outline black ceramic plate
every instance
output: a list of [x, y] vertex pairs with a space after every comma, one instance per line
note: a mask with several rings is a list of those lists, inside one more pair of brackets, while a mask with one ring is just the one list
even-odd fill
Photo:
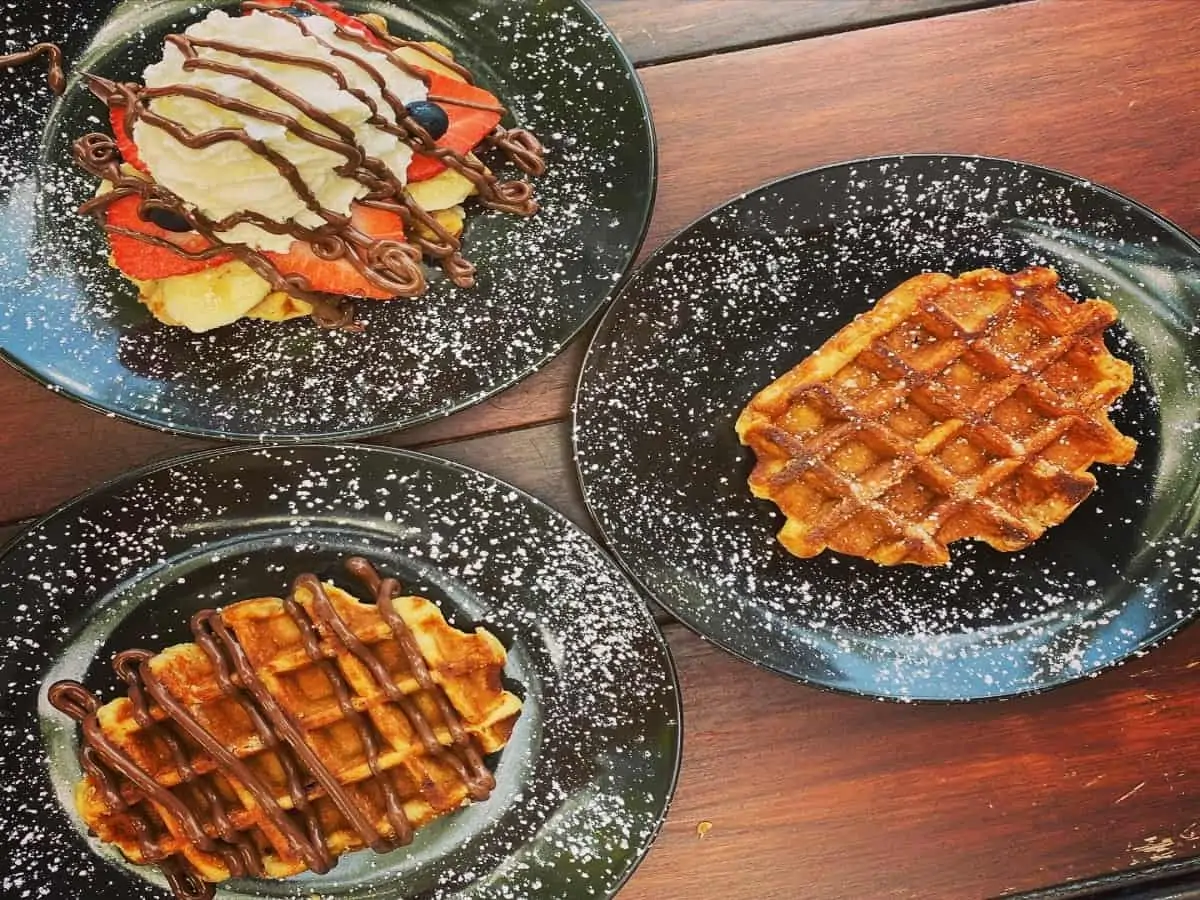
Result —
[[[1074, 177], [1019, 163], [981, 158], [914, 156], [847, 163], [796, 175], [739, 198], [689, 227], [642, 268], [602, 323], [586, 361], [578, 392], [575, 441], [580, 474], [591, 511], [622, 562], [650, 594], [698, 632], [738, 655], [800, 681], [867, 695], [903, 699], [963, 700], [1033, 692], [1091, 674], [1153, 643], [1194, 617], [1198, 609], [1195, 512], [1200, 384], [1195, 320], [1200, 308], [1200, 252], [1191, 237], [1131, 200]], [[752, 395], [802, 359], [889, 289], [916, 273], [993, 266], [1012, 271], [1030, 264], [1053, 265], [1073, 297], [1103, 296], [1119, 307], [1122, 321], [1107, 336], [1112, 352], [1135, 365], [1135, 384], [1115, 410], [1114, 421], [1141, 443], [1134, 463], [1124, 468], [1096, 466], [1099, 488], [1072, 516], [1022, 553], [1002, 554], [980, 544], [952, 544], [952, 564], [944, 568], [886, 567], [829, 552], [807, 561], [791, 557], [773, 538], [782, 522], [773, 504], [751, 498], [746, 482], [753, 456], [738, 444], [733, 422]]]
[[512, 738], [499, 757], [493, 797], [420, 829], [412, 845], [382, 857], [367, 851], [349, 855], [328, 875], [227, 883], [219, 898], [423, 898], [611, 897], [641, 859], [660, 824], [673, 788], [681, 750], [679, 698], [668, 650], [637, 592], [589, 538], [548, 507], [485, 475], [421, 455], [362, 447], [334, 445], [234, 451], [188, 457], [135, 473], [68, 504], [17, 538], [0, 558], [0, 670], [5, 697], [0, 725], [0, 781], [6, 793], [0, 813], [0, 842], [6, 862], [0, 895], [115, 900], [168, 897], [154, 869], [133, 867], [85, 836], [71, 806], [71, 786], [79, 778], [77, 728], [45, 702], [45, 684], [62, 677], [80, 678], [110, 698], [115, 688], [109, 665], [113, 653], [129, 646], [162, 647], [188, 639], [187, 620], [196, 609], [281, 592], [297, 572], [312, 571], [350, 588], [338, 564], [347, 554], [366, 554], [411, 589], [433, 599], [458, 628], [484, 624], [510, 649], [506, 677], [525, 703]]
[[[72, 212], [97, 186], [70, 163], [70, 144], [80, 134], [103, 128], [101, 105], [73, 78], [63, 99], [53, 104], [40, 67], [0, 73], [0, 353], [31, 376], [93, 407], [147, 425], [191, 434], [232, 439], [352, 437], [398, 429], [453, 412], [511, 385], [551, 359], [606, 302], [640, 246], [655, 193], [655, 151], [648, 113], [636, 75], [609, 32], [580, 0], [354, 0], [344, 8], [387, 16], [394, 33], [445, 43], [548, 146], [548, 173], [536, 181], [542, 211], [530, 220], [471, 207], [463, 251], [480, 269], [477, 288], [458, 290], [432, 270], [430, 292], [413, 302], [361, 303], [366, 334], [328, 333], [303, 320], [277, 325], [245, 321], [202, 335], [158, 325], [141, 306], [131, 285], [108, 266], [100, 230]], [[8, 35], [62, 42], [75, 70], [138, 81], [146, 64], [160, 59], [163, 37], [201, 18], [212, 8], [237, 8], [237, 0], [169, 0], [149, 5], [138, 0], [49, 0], [12, 5], [0, 17]]]

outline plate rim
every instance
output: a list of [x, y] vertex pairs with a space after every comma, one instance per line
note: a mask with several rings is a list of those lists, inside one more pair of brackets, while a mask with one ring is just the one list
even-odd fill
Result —
[[682, 226], [643, 259], [613, 298], [590, 339], [576, 379], [571, 406], [571, 450], [573, 471], [587, 511], [606, 550], [642, 593], [696, 636], [735, 658], [792, 683], [835, 694], [865, 700], [913, 705], [946, 706], [994, 703], [1039, 695], [1093, 679], [1157, 648], [1200, 619], [1200, 602], [1191, 615], [1172, 623], [1121, 656], [1092, 669], [1055, 682], [1027, 689], [992, 695], [933, 698], [896, 696], [830, 684], [780, 669], [731, 646], [727, 640], [716, 638], [649, 587], [617, 546], [594, 506], [581, 465], [579, 422], [583, 387], [602, 339], [611, 334], [617, 314], [621, 311], [638, 278], [653, 263], [673, 249], [682, 238], [710, 217], [784, 183], [813, 176], [826, 171], [854, 166], [917, 160], [980, 161], [1033, 170], [1087, 185], [1092, 189], [1123, 202], [1181, 238], [1200, 259], [1200, 238], [1160, 213], [1106, 184], [1060, 169], [1007, 157], [956, 152], [921, 151], [858, 157], [825, 163], [772, 178], [727, 198]]
[[26, 536], [85, 501], [175, 466], [227, 455], [254, 454], [272, 450], [291, 451], [305, 448], [406, 458], [419, 465], [449, 470], [459, 475], [478, 476], [516, 494], [519, 500], [532, 505], [569, 529], [603, 560], [612, 565], [612, 573], [636, 600], [637, 616], [646, 624], [655, 643], [663, 655], [676, 721], [673, 757], [669, 761], [671, 772], [663, 804], [631, 864], [607, 892], [605, 900], [612, 900], [628, 882], [650, 854], [666, 823], [677, 792], [682, 767], [685, 736], [685, 712], [677, 664], [663, 629], [655, 620], [638, 583], [630, 577], [603, 544], [558, 510], [525, 490], [489, 473], [458, 462], [411, 449], [359, 443], [297, 442], [275, 442], [251, 446], [239, 445], [204, 449], [147, 463], [108, 479], [78, 493], [22, 527], [0, 546], [0, 563], [4, 562]]
[[[619, 275], [586, 316], [559, 342], [557, 347], [501, 384], [463, 399], [451, 407], [426, 411], [401, 423], [390, 421], [359, 428], [284, 434], [268, 432], [254, 434], [188, 427], [150, 419], [80, 395], [74, 390], [37, 373], [4, 346], [0, 344], [0, 360], [49, 391], [91, 411], [157, 432], [201, 439], [222, 440], [241, 445], [324, 443], [358, 440], [385, 434], [400, 433], [447, 417], [482, 403], [518, 385], [551, 363], [610, 307], [633, 275], [636, 262], [647, 237], [657, 200], [659, 180], [659, 159], [658, 140], [649, 99], [634, 62], [614, 32], [587, 0], [561, 0], [573, 6], [594, 25], [598, 26], [605, 41], [612, 47], [631, 84], [647, 134], [647, 164], [648, 186], [646, 212], [635, 240], [617, 270]], [[400, 0], [383, 0], [390, 6], [398, 6]]]

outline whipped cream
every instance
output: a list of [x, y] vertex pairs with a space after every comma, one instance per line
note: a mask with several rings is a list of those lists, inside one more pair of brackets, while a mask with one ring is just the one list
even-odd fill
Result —
[[[325, 221], [309, 209], [274, 164], [236, 140], [222, 141], [202, 149], [191, 149], [151, 123], [138, 120], [131, 136], [155, 180], [214, 221], [248, 210], [280, 223], [292, 220], [307, 228], [319, 227]], [[383, 55], [337, 36], [335, 22], [320, 16], [304, 18], [303, 23], [258, 12], [233, 17], [218, 9], [183, 32], [189, 37], [304, 57], [337, 66], [348, 85], [373, 99], [381, 117], [394, 124], [396, 115], [365, 68], [331, 51], [330, 47], [363, 60], [384, 77], [388, 91], [406, 104], [426, 98], [425, 83], [387, 62]], [[240, 128], [294, 165], [305, 184], [325, 209], [346, 215], [352, 202], [369, 188], [334, 171], [346, 161], [344, 156], [290, 133], [284, 126], [189, 97], [170, 96], [151, 99], [149, 109], [196, 134], [223, 128]], [[254, 70], [353, 130], [359, 147], [384, 163], [402, 183], [413, 152], [399, 138], [369, 123], [371, 108], [340, 86], [328, 72], [198, 47], [199, 57]], [[162, 60], [146, 68], [143, 81], [148, 88], [190, 85], [296, 118], [308, 128], [331, 137], [337, 136], [277, 95], [243, 77], [202, 69], [185, 69], [182, 50], [168, 42]], [[221, 234], [224, 242], [245, 244], [257, 250], [286, 252], [294, 239], [288, 235], [275, 235], [253, 224], [241, 223]]]

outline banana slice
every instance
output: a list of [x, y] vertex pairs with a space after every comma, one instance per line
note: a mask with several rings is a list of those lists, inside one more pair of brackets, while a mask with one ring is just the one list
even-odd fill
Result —
[[386, 34], [390, 31], [388, 22], [382, 15], [371, 13], [358, 14], [357, 18], [371, 26], [381, 33]]
[[270, 294], [246, 313], [246, 317], [275, 322], [281, 322], [290, 319], [310, 315], [313, 308], [308, 302], [295, 298], [281, 292], [275, 291]]
[[[458, 81], [466, 81], [463, 77], [452, 69], [443, 65], [421, 51], [406, 47], [394, 51], [395, 55], [407, 62], [418, 67], [441, 74]], [[383, 34], [389, 34], [389, 23], [384, 17], [373, 13], [363, 13], [356, 17], [367, 23]], [[448, 48], [438, 42], [427, 41], [423, 44], [448, 59], [453, 59], [453, 54]]]
[[[461, 75], [452, 69], [440, 63], [424, 52], [410, 47], [405, 47], [394, 51], [395, 55], [404, 61], [414, 66], [443, 75], [454, 80], [462, 82], [467, 81]], [[454, 59], [451, 51], [443, 45], [433, 41], [425, 41], [424, 45], [439, 54], [449, 59]]]
[[[439, 210], [433, 213], [434, 217], [444, 229], [454, 237], [459, 237], [463, 231], [465, 219], [465, 210], [460, 206], [455, 206], [448, 209]], [[417, 234], [428, 239], [435, 239], [435, 234], [421, 226], [417, 226]]]
[[200, 333], [232, 323], [245, 315], [271, 293], [270, 284], [241, 261], [233, 261], [220, 266], [195, 273], [133, 283], [138, 286], [141, 300], [156, 318], [168, 325], [181, 325], [194, 332]]
[[411, 198], [426, 211], [434, 212], [455, 207], [476, 193], [475, 185], [467, 178], [458, 172], [451, 169], [447, 169], [432, 178], [406, 185], [406, 190]]

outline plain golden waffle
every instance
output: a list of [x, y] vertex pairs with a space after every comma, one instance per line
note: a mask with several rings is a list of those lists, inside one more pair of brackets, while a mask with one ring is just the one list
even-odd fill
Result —
[[1137, 446], [1108, 420], [1107, 408], [1132, 385], [1132, 367], [1108, 354], [1102, 334], [1118, 317], [1115, 308], [1100, 299], [1077, 303], [1058, 288], [1057, 273], [1047, 268], [1030, 268], [1011, 276], [987, 268], [957, 277], [928, 273], [906, 280], [797, 366], [754, 396], [735, 424], [741, 441], [755, 450], [758, 461], [749, 479], [754, 495], [775, 502], [788, 519], [777, 538], [795, 556], [810, 557], [830, 549], [884, 563], [946, 564], [952, 541], [975, 537], [1004, 552], [1021, 549], [1067, 517], [1095, 486], [1092, 463], [1128, 464]]
[[180, 897], [211, 895], [210, 884], [237, 875], [284, 877], [309, 869], [327, 870], [341, 853], [367, 846], [383, 851], [408, 842], [413, 829], [487, 794], [495, 784], [481, 757], [505, 746], [520, 710], [520, 701], [500, 684], [506, 653], [497, 639], [481, 628], [471, 635], [450, 627], [434, 603], [417, 596], [394, 597], [395, 582], [381, 580], [367, 567], [381, 605], [389, 602], [393, 617], [312, 576], [301, 576], [288, 598], [248, 599], [192, 619], [197, 642], [173, 646], [157, 654], [131, 650], [113, 663], [130, 686], [128, 695], [101, 705], [75, 682], [62, 682], [51, 689], [51, 700], [84, 724], [84, 777], [75, 800], [84, 823], [103, 840], [118, 846], [132, 862], [162, 864]]

